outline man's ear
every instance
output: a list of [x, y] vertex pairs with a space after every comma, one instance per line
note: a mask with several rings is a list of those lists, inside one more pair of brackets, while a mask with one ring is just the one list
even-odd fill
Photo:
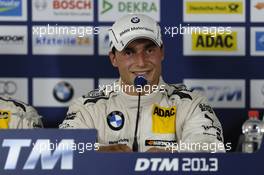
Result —
[[116, 55], [112, 52], [110, 50], [109, 54], [108, 54], [111, 62], [114, 67], [117, 67]]

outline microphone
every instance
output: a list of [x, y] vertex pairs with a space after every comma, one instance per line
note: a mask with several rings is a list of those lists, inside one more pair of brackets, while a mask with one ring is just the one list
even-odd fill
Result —
[[[139, 114], [140, 108], [140, 100], [141, 94], [142, 93], [138, 92], [138, 104], [137, 113], [136, 124], [135, 128], [134, 139], [132, 147], [133, 152], [138, 152], [138, 145], [137, 136], [138, 124], [140, 113]], [[142, 88], [147, 84], [147, 80], [143, 77], [145, 76], [137, 76], [134, 81], [134, 86], [137, 88]]]

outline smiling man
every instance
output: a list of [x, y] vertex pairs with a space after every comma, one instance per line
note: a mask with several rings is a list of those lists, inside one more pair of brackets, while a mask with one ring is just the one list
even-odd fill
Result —
[[[164, 82], [161, 76], [162, 68], [162, 62], [164, 58], [164, 51], [161, 36], [160, 26], [151, 18], [145, 15], [139, 14], [129, 14], [117, 20], [113, 25], [109, 31], [110, 47], [109, 57], [113, 66], [119, 69], [120, 79], [112, 84], [103, 89], [95, 90], [90, 92], [86, 95], [75, 100], [71, 105], [64, 121], [59, 128], [96, 128], [98, 131], [98, 139], [101, 151], [122, 151], [126, 152], [137, 151], [143, 152], [148, 151], [155, 152], [175, 150], [179, 152], [184, 151], [204, 151], [208, 152], [225, 151], [223, 142], [222, 127], [211, 107], [207, 103], [206, 98], [189, 91], [182, 85], [168, 84]], [[138, 78], [144, 79], [146, 83], [143, 90], [138, 88], [134, 83]], [[138, 108], [139, 94], [141, 102]]]

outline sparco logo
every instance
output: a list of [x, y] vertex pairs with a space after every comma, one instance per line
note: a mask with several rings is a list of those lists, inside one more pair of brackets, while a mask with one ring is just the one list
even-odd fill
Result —
[[53, 3], [53, 9], [90, 9], [92, 8], [91, 3], [91, 1], [89, 0], [54, 0]]
[[24, 36], [20, 35], [0, 35], [0, 43], [1, 43], [5, 42], [3, 43], [10, 42], [23, 42], [24, 40]]

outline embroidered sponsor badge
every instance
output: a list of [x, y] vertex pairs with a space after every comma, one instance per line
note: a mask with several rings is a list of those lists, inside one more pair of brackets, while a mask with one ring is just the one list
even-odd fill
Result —
[[123, 128], [125, 120], [124, 117], [123, 113], [119, 111], [114, 111], [110, 113], [107, 117], [107, 122], [109, 127], [113, 130], [117, 131]]
[[7, 129], [9, 128], [9, 124], [11, 115], [11, 112], [6, 110], [0, 110], [0, 129]]
[[155, 133], [164, 134], [168, 134], [175, 133], [176, 131], [176, 106], [168, 107], [170, 108], [162, 107], [157, 105], [153, 105], [152, 116], [152, 132]]
[[202, 112], [205, 111], [207, 111], [213, 114], [214, 113], [212, 107], [207, 104], [199, 104], [199, 106]]
[[164, 147], [168, 145], [172, 145], [177, 144], [177, 142], [172, 140], [145, 140], [145, 146], [159, 146]]

